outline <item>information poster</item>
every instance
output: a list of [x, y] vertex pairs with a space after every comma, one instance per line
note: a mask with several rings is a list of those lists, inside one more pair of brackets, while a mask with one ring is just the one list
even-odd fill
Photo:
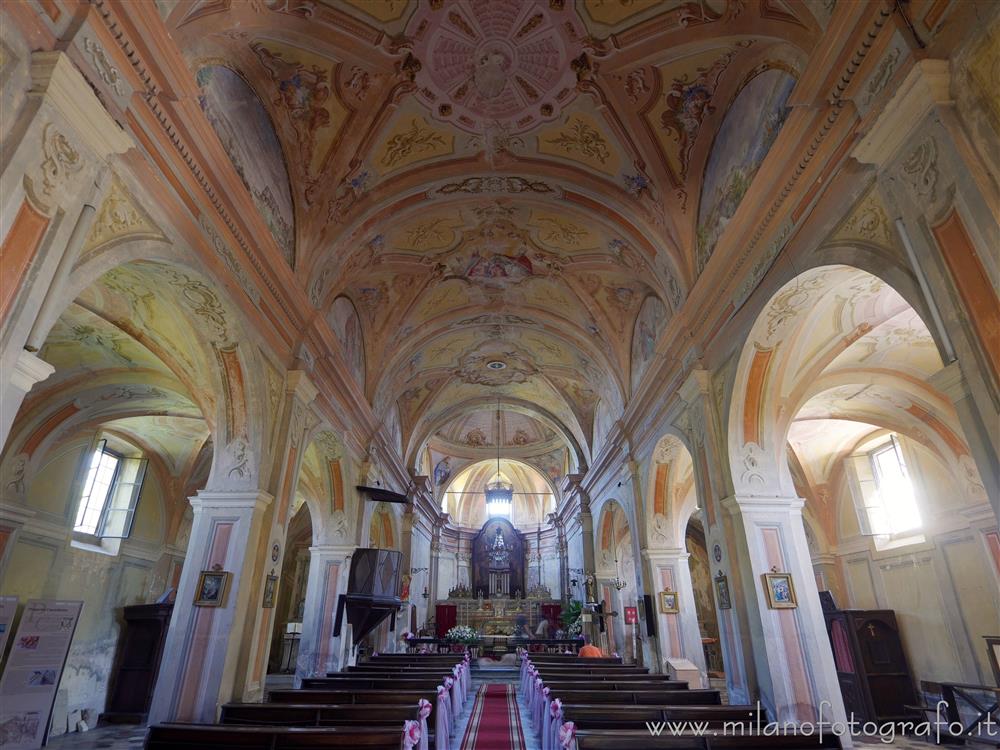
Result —
[[25, 606], [0, 683], [0, 744], [6, 750], [16, 750], [40, 748], [45, 740], [58, 687], [72, 640], [83, 605], [83, 601], [30, 600]]
[[0, 658], [2, 658], [10, 633], [16, 613], [18, 601], [18, 597], [14, 596], [0, 596]]
[[628, 606], [624, 608], [624, 620], [625, 624], [630, 625], [637, 624], [638, 620], [637, 607], [632, 607]]

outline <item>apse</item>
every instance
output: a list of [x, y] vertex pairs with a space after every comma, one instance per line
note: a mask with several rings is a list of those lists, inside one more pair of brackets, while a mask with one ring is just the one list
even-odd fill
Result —
[[453, 523], [461, 527], [478, 529], [491, 517], [487, 507], [486, 494], [487, 485], [499, 478], [513, 486], [513, 501], [509, 514], [504, 514], [517, 529], [532, 530], [549, 523], [548, 514], [554, 511], [557, 493], [550, 480], [536, 468], [523, 461], [508, 459], [501, 459], [498, 466], [497, 461], [488, 459], [473, 463], [457, 473], [442, 493], [442, 510], [450, 514]]

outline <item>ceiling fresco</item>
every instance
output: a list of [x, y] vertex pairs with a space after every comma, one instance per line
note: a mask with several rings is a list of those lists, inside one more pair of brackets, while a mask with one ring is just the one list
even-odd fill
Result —
[[[524, 433], [550, 450], [569, 451], [572, 466], [585, 466], [595, 454], [594, 435], [616, 420], [655, 356], [657, 343], [710, 258], [783, 129], [789, 94], [825, 23], [805, 5], [729, 0], [585, 0], [323, 1], [312, 3], [177, 3], [165, 20], [201, 87], [201, 102], [225, 147], [235, 132], [248, 131], [257, 159], [228, 149], [242, 178], [317, 310], [331, 322], [357, 381], [413, 466], [424, 460], [424, 450], [461, 449], [485, 404], [501, 399], [506, 413], [525, 415]], [[548, 462], [553, 472], [566, 462], [554, 454]]]

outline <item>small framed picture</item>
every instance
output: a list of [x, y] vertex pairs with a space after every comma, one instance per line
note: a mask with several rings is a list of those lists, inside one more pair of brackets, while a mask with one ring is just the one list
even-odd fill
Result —
[[797, 603], [792, 576], [788, 573], [775, 573], [762, 573], [762, 579], [768, 603], [770, 609], [789, 609], [797, 607]]
[[278, 581], [278, 577], [274, 575], [267, 575], [265, 583], [263, 597], [262, 608], [267, 609], [274, 608], [276, 591]]
[[730, 610], [732, 606], [728, 584], [728, 578], [720, 573], [714, 580], [716, 589], [717, 603], [720, 610]]
[[223, 607], [231, 575], [228, 571], [201, 571], [199, 578], [194, 601], [194, 606], [215, 607]]
[[1000, 687], [1000, 636], [984, 636], [987, 644], [988, 654], [991, 666], [994, 673], [994, 680]]
[[679, 613], [679, 603], [678, 596], [676, 592], [669, 589], [659, 592], [659, 603], [661, 613], [670, 614]]

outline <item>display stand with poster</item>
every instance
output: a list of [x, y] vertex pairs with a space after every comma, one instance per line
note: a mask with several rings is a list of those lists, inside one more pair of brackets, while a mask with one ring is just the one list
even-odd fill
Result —
[[83, 601], [43, 600], [30, 600], [25, 606], [0, 683], [0, 732], [5, 750], [27, 750], [41, 747], [46, 740], [56, 694], [83, 605]]
[[14, 596], [0, 596], [0, 659], [3, 656], [16, 613], [18, 601], [18, 597]]

